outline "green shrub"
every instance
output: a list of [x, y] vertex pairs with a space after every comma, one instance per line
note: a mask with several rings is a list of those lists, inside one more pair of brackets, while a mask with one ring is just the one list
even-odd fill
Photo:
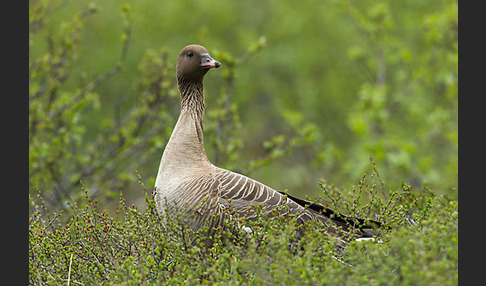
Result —
[[[363, 283], [373, 285], [456, 285], [458, 278], [458, 216], [457, 201], [442, 195], [437, 195], [427, 188], [417, 191], [407, 186], [388, 196], [378, 194], [376, 185], [368, 184], [365, 175], [357, 188], [348, 191], [333, 189], [332, 202], [344, 214], [377, 219], [384, 222], [386, 227], [380, 231], [381, 236], [375, 241], [350, 241], [344, 248], [341, 243], [318, 228], [308, 227], [305, 236], [300, 240], [296, 240], [295, 218], [281, 217], [269, 220], [261, 218], [250, 223], [252, 232], [241, 231], [236, 235], [230, 229], [241, 224], [242, 220], [229, 221], [226, 230], [221, 229], [214, 237], [215, 244], [207, 249], [204, 245], [206, 231], [193, 233], [181, 223], [181, 217], [168, 218], [165, 224], [157, 213], [152, 195], [147, 194], [143, 185], [141, 194], [145, 195], [146, 207], [142, 212], [134, 206], [127, 206], [121, 193], [116, 214], [112, 217], [100, 209], [97, 202], [89, 196], [88, 190], [83, 187], [84, 198], [80, 203], [71, 202], [69, 207], [61, 213], [52, 213], [45, 207], [40, 193], [29, 201], [34, 210], [29, 221], [29, 276], [31, 285], [60, 284], [111, 285], [198, 284], [223, 285], [260, 284], [271, 285], [351, 285]], [[331, 194], [330, 187], [323, 184], [323, 194]]]

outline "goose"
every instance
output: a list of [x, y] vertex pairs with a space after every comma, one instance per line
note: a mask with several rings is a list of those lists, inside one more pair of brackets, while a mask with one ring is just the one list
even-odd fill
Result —
[[203, 85], [203, 79], [209, 70], [221, 67], [221, 63], [213, 59], [204, 46], [193, 44], [183, 48], [179, 54], [176, 69], [176, 76], [181, 99], [180, 113], [176, 124], [162, 155], [154, 187], [154, 197], [158, 213], [166, 216], [174, 216], [181, 211], [188, 216], [183, 223], [192, 230], [202, 229], [207, 226], [210, 231], [224, 226], [225, 220], [236, 213], [250, 220], [256, 218], [255, 205], [269, 218], [278, 215], [295, 215], [298, 226], [310, 220], [321, 222], [328, 233], [352, 232], [355, 238], [371, 238], [378, 234], [374, 229], [380, 226], [379, 222], [344, 216], [318, 203], [298, 198], [282, 191], [278, 191], [262, 183], [241, 174], [217, 167], [210, 162], [205, 152], [203, 141], [203, 128], [205, 108], [205, 99]]

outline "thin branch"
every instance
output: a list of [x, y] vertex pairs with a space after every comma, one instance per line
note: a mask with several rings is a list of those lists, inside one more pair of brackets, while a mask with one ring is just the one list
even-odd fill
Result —
[[75, 253], [71, 253], [69, 264], [68, 275], [67, 286], [71, 285], [70, 284], [71, 269], [72, 265], [72, 261], [73, 255]]

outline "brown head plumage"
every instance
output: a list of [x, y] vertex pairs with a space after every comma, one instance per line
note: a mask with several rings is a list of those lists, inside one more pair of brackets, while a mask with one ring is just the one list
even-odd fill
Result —
[[212, 68], [218, 68], [222, 65], [213, 59], [212, 59], [207, 50], [203, 46], [197, 45], [188, 45], [182, 49], [179, 55], [178, 62], [176, 68], [176, 72], [177, 78], [182, 78], [188, 81], [201, 81], [206, 73]]

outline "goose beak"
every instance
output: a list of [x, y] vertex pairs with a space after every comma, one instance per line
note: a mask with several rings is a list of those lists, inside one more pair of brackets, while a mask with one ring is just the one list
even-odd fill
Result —
[[221, 65], [221, 63], [217, 61], [216, 61], [209, 56], [209, 54], [204, 54], [206, 55], [202, 55], [202, 62], [200, 65], [200, 67], [209, 69], [212, 68], [219, 68]]

